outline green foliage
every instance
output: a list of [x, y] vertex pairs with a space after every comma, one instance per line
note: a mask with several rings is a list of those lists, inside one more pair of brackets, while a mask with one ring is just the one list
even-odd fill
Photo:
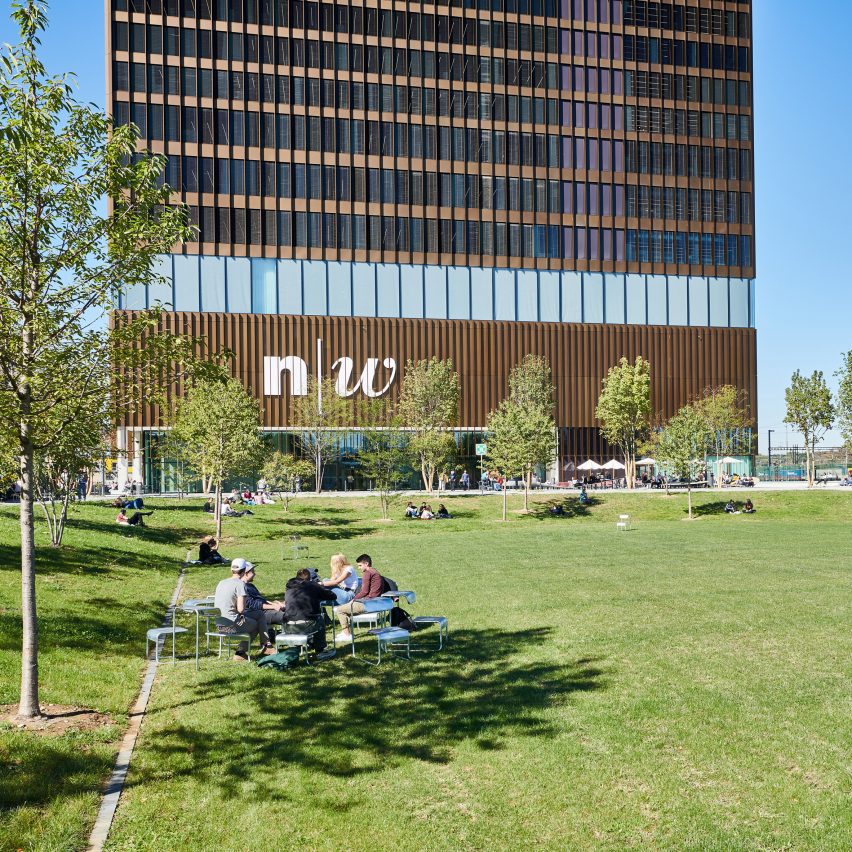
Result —
[[841, 368], [835, 374], [839, 382], [836, 398], [836, 405], [837, 423], [847, 449], [852, 450], [852, 349], [844, 354]]
[[630, 489], [634, 488], [636, 455], [640, 443], [648, 432], [651, 409], [650, 363], [641, 356], [632, 364], [623, 356], [617, 365], [611, 368], [602, 382], [602, 391], [594, 414], [601, 423], [601, 432], [608, 442], [619, 447], [624, 455], [626, 481]]
[[216, 537], [221, 539], [221, 487], [225, 478], [255, 471], [261, 460], [264, 448], [260, 432], [261, 423], [258, 402], [247, 393], [240, 380], [230, 379], [224, 382], [203, 380], [191, 387], [176, 407], [172, 424], [173, 437], [183, 445], [182, 454], [191, 470], [215, 488], [215, 515], [217, 526]]
[[[13, 5], [13, 17], [20, 33], [20, 44], [4, 47], [0, 59], [0, 429], [11, 434], [22, 483], [20, 520], [22, 603], [24, 624], [20, 716], [38, 715], [38, 635], [34, 575], [35, 546], [33, 536], [34, 456], [57, 442], [75, 415], [99, 409], [109, 388], [110, 332], [98, 326], [122, 289], [151, 281], [153, 258], [192, 235], [183, 209], [169, 206], [169, 189], [159, 184], [166, 158], [136, 153], [138, 134], [134, 127], [114, 127], [103, 111], [75, 99], [70, 75], [49, 76], [39, 56], [40, 38], [47, 25], [45, 2], [24, 0]], [[111, 199], [110, 213], [103, 215], [103, 198]]]
[[261, 476], [267, 481], [268, 487], [282, 499], [285, 512], [289, 510], [289, 501], [295, 496], [297, 480], [305, 483], [315, 472], [313, 462], [280, 451], [276, 451], [266, 459], [261, 470]]
[[[556, 446], [553, 418], [538, 407], [527, 407], [510, 398], [501, 402], [497, 409], [490, 413], [486, 425], [489, 463], [503, 474], [504, 478], [523, 478], [525, 483], [525, 498], [524, 509], [528, 509], [528, 479], [536, 465], [549, 463], [552, 459]], [[504, 483], [503, 492], [505, 521], [506, 488]]]
[[537, 409], [547, 414], [552, 414], [554, 406], [554, 400], [555, 390], [552, 378], [552, 371], [548, 362], [544, 357], [530, 354], [514, 367], [510, 373], [508, 381], [510, 398], [524, 408], [528, 410]]
[[410, 451], [408, 447], [409, 434], [400, 428], [400, 418], [381, 400], [368, 400], [362, 407], [360, 419], [364, 426], [361, 432], [362, 447], [358, 455], [358, 461], [363, 475], [370, 480], [374, 489], [379, 496], [382, 518], [387, 519], [391, 494], [408, 475], [408, 461], [410, 457]]
[[716, 387], [707, 388], [695, 403], [697, 410], [704, 421], [706, 430], [705, 446], [706, 452], [721, 456], [734, 453], [736, 449], [736, 432], [750, 424], [750, 417], [746, 393], [729, 384]]
[[313, 460], [316, 492], [321, 493], [324, 469], [329, 460], [337, 455], [340, 430], [353, 424], [354, 408], [352, 400], [337, 395], [334, 379], [327, 378], [320, 381], [311, 375], [308, 379], [307, 395], [291, 397], [292, 411], [292, 425], [300, 429], [300, 440], [304, 454]]
[[658, 464], [687, 484], [689, 517], [693, 517], [692, 510], [691, 483], [697, 477], [699, 469], [703, 467], [703, 453], [706, 436], [706, 422], [696, 405], [690, 404], [681, 408], [653, 438], [653, 450]]
[[419, 466], [425, 489], [431, 494], [436, 472], [450, 464], [455, 453], [455, 443], [448, 431], [458, 423], [458, 409], [460, 397], [460, 381], [452, 361], [433, 358], [414, 362], [409, 360], [406, 364], [398, 408], [401, 423], [413, 433], [409, 447]]
[[790, 424], [802, 434], [805, 446], [808, 488], [813, 486], [815, 473], [814, 456], [815, 445], [824, 439], [826, 432], [831, 428], [835, 415], [835, 411], [830, 391], [821, 371], [816, 371], [809, 377], [802, 376], [798, 369], [791, 378], [791, 385], [785, 391], [787, 410], [784, 422]]

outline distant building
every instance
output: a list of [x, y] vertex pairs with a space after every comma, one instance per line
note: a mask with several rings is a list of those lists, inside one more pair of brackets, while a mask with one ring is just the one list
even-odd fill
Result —
[[[474, 471], [473, 448], [489, 411], [505, 393], [508, 369], [530, 351], [548, 356], [558, 385], [559, 479], [569, 479], [578, 460], [608, 454], [592, 417], [602, 377], [621, 355], [647, 357], [652, 363], [654, 405], [668, 414], [705, 386], [731, 382], [747, 391], [756, 411], [755, 276], [751, 27], [751, 2], [688, 1], [684, 4], [611, 0], [474, 0], [450, 5], [323, 3], [295, 0], [113, 0], [108, 10], [108, 97], [118, 121], [138, 124], [148, 148], [168, 154], [167, 182], [191, 209], [200, 238], [161, 260], [167, 284], [128, 291], [119, 307], [128, 312], [162, 301], [175, 309], [165, 321], [238, 352], [237, 372], [262, 402], [268, 431], [286, 432], [290, 398], [309, 372], [336, 376], [342, 393], [395, 394], [407, 357], [452, 356], [463, 382], [459, 451]], [[119, 436], [135, 457], [154, 442], [162, 427], [152, 409], [130, 420]], [[329, 468], [329, 484], [343, 484], [346, 465]], [[161, 476], [148, 453], [145, 476]]]

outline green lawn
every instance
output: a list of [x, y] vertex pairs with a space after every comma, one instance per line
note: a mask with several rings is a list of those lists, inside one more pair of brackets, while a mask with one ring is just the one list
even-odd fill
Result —
[[[550, 848], [839, 849], [852, 847], [850, 582], [852, 494], [756, 493], [757, 515], [724, 517], [722, 494], [697, 495], [698, 521], [685, 522], [685, 496], [645, 495], [601, 496], [586, 510], [570, 501], [568, 518], [553, 518], [541, 509], [500, 522], [498, 497], [447, 499], [454, 521], [377, 523], [375, 501], [303, 499], [284, 517], [279, 507], [263, 507], [254, 518], [226, 521], [230, 539], [221, 550], [260, 562], [258, 586], [279, 593], [295, 566], [281, 540], [298, 531], [310, 545], [310, 562], [325, 570], [332, 552], [371, 553], [380, 570], [419, 593], [414, 613], [448, 615], [452, 642], [442, 653], [389, 661], [377, 670], [342, 655], [313, 669], [269, 672], [210, 658], [197, 676], [191, 661], [161, 667], [110, 841], [112, 849], [365, 849]], [[188, 543], [210, 524], [195, 504], [158, 510], [148, 531], [118, 530], [107, 507], [78, 507], [66, 546], [58, 555], [41, 550], [39, 594], [43, 623], [43, 700], [96, 707], [114, 715], [116, 727], [101, 734], [46, 738], [0, 729], [0, 762], [13, 768], [0, 776], [0, 848], [82, 849], [97, 806], [96, 788], [108, 769], [143, 667], [144, 628], [158, 624]], [[13, 702], [17, 683], [19, 597], [14, 507], [0, 509], [1, 702]], [[185, 597], [211, 592], [224, 571], [202, 567], [187, 574]], [[635, 519], [631, 533], [616, 533], [614, 520], [625, 510]]]

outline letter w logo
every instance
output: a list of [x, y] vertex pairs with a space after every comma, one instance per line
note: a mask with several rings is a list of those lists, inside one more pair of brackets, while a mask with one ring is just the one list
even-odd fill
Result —
[[[342, 397], [349, 397], [355, 394], [360, 388], [365, 395], [370, 398], [377, 398], [383, 396], [393, 383], [396, 375], [396, 361], [392, 358], [386, 358], [382, 361], [376, 358], [368, 358], [358, 381], [354, 386], [350, 387], [350, 383], [353, 372], [354, 362], [350, 357], [343, 357], [334, 362], [332, 370], [338, 370], [335, 385], [336, 393]], [[390, 377], [384, 386], [379, 389], [374, 389], [374, 380], [380, 363], [387, 369], [391, 371]]]

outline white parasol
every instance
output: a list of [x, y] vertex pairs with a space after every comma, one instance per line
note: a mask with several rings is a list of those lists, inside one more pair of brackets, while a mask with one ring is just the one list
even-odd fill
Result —
[[577, 470], [588, 471], [594, 470], [598, 470], [602, 469], [602, 465], [599, 464], [590, 459], [578, 466]]
[[613, 459], [603, 465], [603, 469], [609, 470], [613, 470], [624, 469], [625, 465], [618, 461]]

